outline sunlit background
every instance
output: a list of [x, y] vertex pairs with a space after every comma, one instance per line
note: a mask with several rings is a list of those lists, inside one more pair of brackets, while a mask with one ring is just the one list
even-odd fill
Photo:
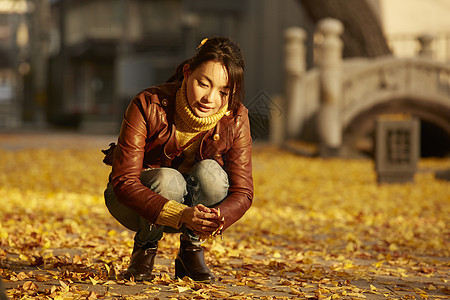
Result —
[[[10, 299], [38, 298], [55, 299], [141, 298], [201, 299], [291, 299], [349, 299], [448, 298], [450, 189], [450, 18], [450, 0], [62, 0], [0, 0], [0, 277]], [[246, 99], [255, 143], [252, 154], [255, 195], [251, 209], [220, 238], [205, 243], [207, 263], [221, 281], [211, 286], [173, 279], [179, 236], [166, 234], [160, 245], [154, 272], [157, 278], [151, 283], [124, 282], [120, 275], [129, 265], [134, 233], [121, 226], [106, 210], [103, 194], [111, 168], [103, 164], [101, 148], [116, 140], [124, 110], [132, 97], [142, 89], [165, 81], [181, 61], [192, 55], [202, 39], [216, 35], [228, 36], [241, 45], [246, 61]]]

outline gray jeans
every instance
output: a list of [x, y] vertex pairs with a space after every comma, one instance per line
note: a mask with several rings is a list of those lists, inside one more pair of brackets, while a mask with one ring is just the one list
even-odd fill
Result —
[[[210, 159], [206, 159], [196, 164], [187, 175], [183, 175], [175, 169], [164, 167], [146, 170], [141, 173], [140, 179], [143, 184], [162, 196], [168, 199], [191, 206], [202, 204], [208, 207], [214, 207], [227, 196], [229, 184], [227, 174], [217, 162]], [[139, 246], [159, 241], [162, 237], [164, 232], [171, 232], [169, 233], [182, 232], [188, 235], [191, 240], [197, 241], [198, 237], [189, 230], [185, 228], [178, 230], [168, 226], [153, 226], [135, 211], [127, 207], [118, 201], [113, 190], [112, 184], [109, 183], [104, 193], [105, 201], [107, 207], [112, 216], [120, 223], [127, 228], [137, 232], [135, 236], [135, 243]]]

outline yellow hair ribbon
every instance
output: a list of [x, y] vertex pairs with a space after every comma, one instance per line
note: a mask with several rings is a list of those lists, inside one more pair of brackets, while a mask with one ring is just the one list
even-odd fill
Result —
[[202, 47], [208, 40], [208, 38], [204, 38], [200, 43], [199, 46], [195, 49], [198, 49]]

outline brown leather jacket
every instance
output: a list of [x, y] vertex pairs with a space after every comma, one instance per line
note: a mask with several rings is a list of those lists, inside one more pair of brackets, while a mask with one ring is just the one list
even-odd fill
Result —
[[[132, 208], [151, 223], [155, 224], [159, 214], [168, 200], [143, 185], [140, 180], [141, 171], [148, 168], [173, 167], [176, 160], [170, 158], [171, 154], [177, 152], [180, 147], [177, 142], [175, 132], [174, 117], [176, 91], [180, 88], [180, 83], [168, 83], [146, 89], [137, 95], [130, 104], [125, 114], [113, 159], [111, 179], [117, 199], [127, 206]], [[224, 168], [229, 178], [229, 190], [227, 198], [219, 204], [220, 212], [225, 218], [224, 230], [239, 219], [251, 207], [253, 196], [253, 187], [251, 153], [251, 140], [248, 111], [241, 103], [239, 106], [225, 115], [214, 128], [210, 129], [202, 138], [195, 160], [214, 159]]]

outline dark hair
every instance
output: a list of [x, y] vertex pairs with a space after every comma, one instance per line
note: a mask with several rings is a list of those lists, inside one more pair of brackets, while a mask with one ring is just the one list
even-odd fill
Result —
[[214, 37], [206, 40], [206, 42], [200, 46], [196, 54], [191, 58], [181, 63], [177, 68], [175, 72], [166, 82], [175, 82], [183, 80], [183, 68], [185, 64], [189, 64], [191, 70], [193, 71], [202, 64], [209, 61], [214, 61], [223, 64], [227, 72], [228, 78], [228, 84], [232, 92], [229, 97], [229, 109], [232, 110], [236, 107], [239, 102], [243, 102], [244, 98], [244, 70], [245, 64], [242, 53], [238, 45], [226, 37]]

